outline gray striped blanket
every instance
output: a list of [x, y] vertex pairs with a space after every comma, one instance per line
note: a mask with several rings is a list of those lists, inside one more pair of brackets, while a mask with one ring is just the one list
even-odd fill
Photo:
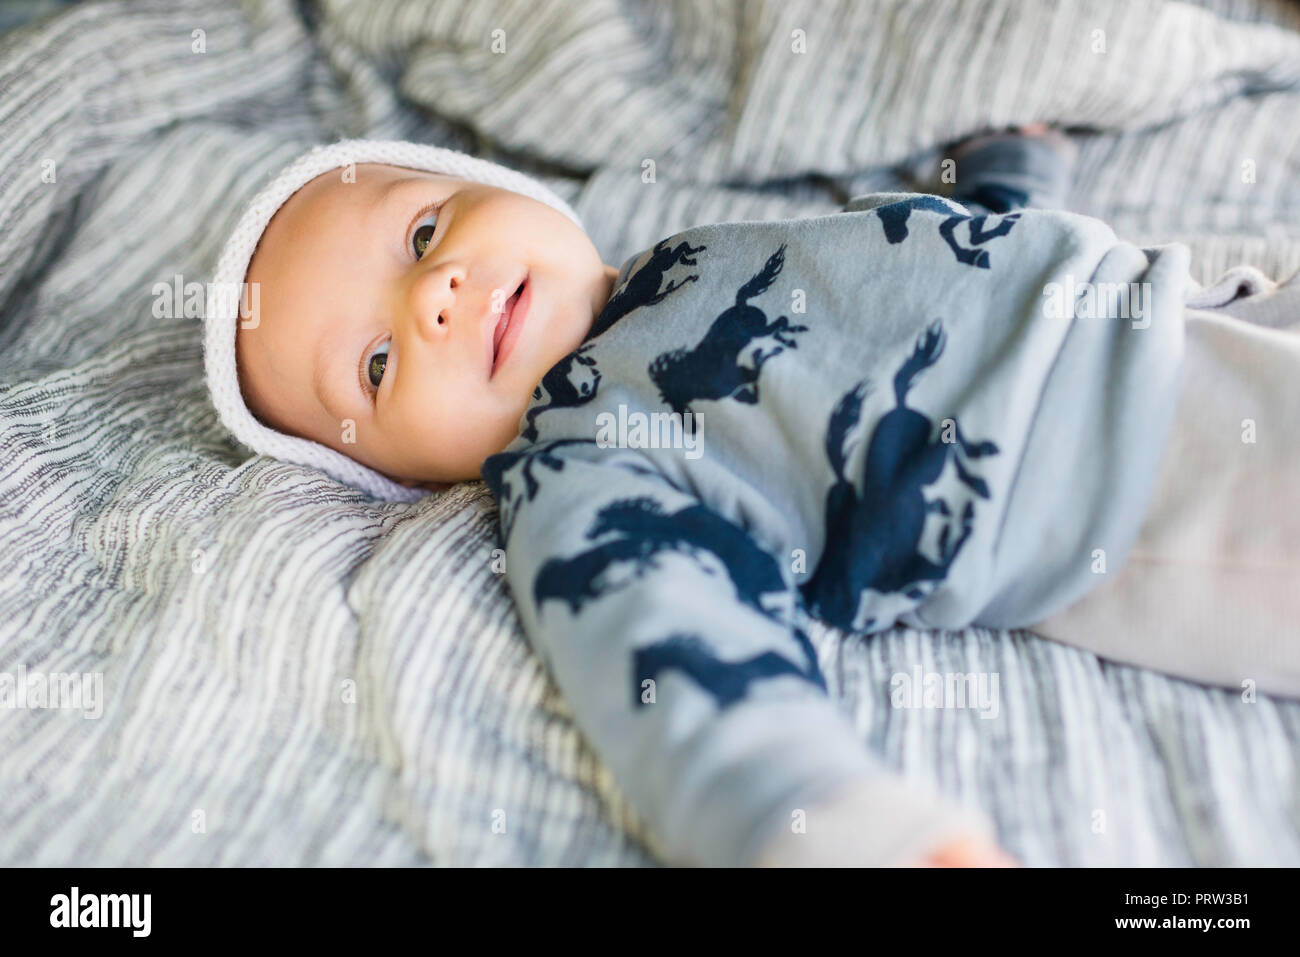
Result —
[[[413, 505], [375, 503], [311, 470], [253, 456], [224, 437], [205, 396], [194, 284], [203, 284], [244, 200], [304, 146], [352, 135], [416, 139], [479, 153], [540, 176], [575, 206], [609, 264], [698, 222], [826, 214], [860, 191], [913, 188], [941, 145], [985, 128], [1042, 119], [1082, 130], [1074, 209], [1104, 218], [1132, 242], [1188, 242], [1201, 282], [1242, 261], [1281, 279], [1300, 268], [1300, 5], [1260, 0], [1214, 0], [1203, 5], [1148, 2], [686, 0], [289, 2], [285, 0], [102, 0], [71, 7], [0, 36], [0, 865], [654, 864], [654, 841], [574, 727], [568, 708], [527, 646], [492, 556], [496, 507], [482, 483], [467, 483]], [[901, 772], [992, 814], [1006, 848], [1029, 864], [1300, 864], [1300, 703], [1241, 696], [1111, 664], [1019, 631], [894, 632], [868, 640], [819, 627], [811, 633], [833, 692], [869, 747]], [[970, 708], [892, 708], [890, 677], [915, 672], [1000, 676], [996, 719]]]

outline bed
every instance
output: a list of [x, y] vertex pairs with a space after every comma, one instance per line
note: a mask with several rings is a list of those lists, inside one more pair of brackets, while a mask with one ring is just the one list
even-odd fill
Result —
[[[252, 455], [223, 434], [203, 388], [200, 315], [184, 305], [206, 279], [244, 201], [305, 146], [348, 136], [418, 139], [484, 155], [539, 176], [577, 209], [606, 262], [614, 265], [669, 233], [708, 221], [824, 215], [862, 191], [922, 188], [942, 145], [985, 128], [1045, 120], [1076, 130], [1082, 149], [1072, 208], [1104, 218], [1135, 243], [1187, 242], [1202, 283], [1241, 261], [1284, 279], [1300, 266], [1300, 5], [1254, 0], [1173, 3], [740, 0], [586, 3], [236, 0], [95, 2], [57, 8], [0, 36], [0, 674], [100, 674], [102, 713], [0, 706], [0, 865], [657, 865], [652, 839], [582, 735], [524, 636], [494, 562], [496, 508], [483, 483], [465, 483], [414, 504], [379, 503], [312, 470]], [[833, 695], [870, 749], [901, 773], [992, 815], [1004, 846], [1028, 865], [1300, 865], [1300, 702], [1205, 687], [1110, 663], [1021, 631], [893, 631], [870, 639], [815, 626], [810, 632]], [[999, 677], [998, 710], [891, 707], [891, 676], [922, 671]]]

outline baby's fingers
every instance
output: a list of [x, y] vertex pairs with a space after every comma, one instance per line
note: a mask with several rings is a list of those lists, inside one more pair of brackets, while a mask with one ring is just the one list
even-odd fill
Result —
[[919, 866], [926, 867], [1020, 867], [1019, 862], [1002, 850], [997, 844], [980, 837], [970, 837], [952, 841], [923, 859]]

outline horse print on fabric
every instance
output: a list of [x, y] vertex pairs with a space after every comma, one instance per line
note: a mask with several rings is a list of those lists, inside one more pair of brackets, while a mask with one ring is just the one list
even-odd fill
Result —
[[589, 403], [596, 397], [601, 377], [594, 358], [584, 354], [594, 346], [588, 343], [567, 355], [546, 372], [533, 393], [533, 400], [547, 399], [546, 404], [529, 407], [525, 417], [525, 425], [520, 433], [527, 441], [535, 441], [539, 434], [535, 421], [543, 413], [554, 408], [575, 408]]
[[902, 363], [894, 378], [895, 407], [882, 416], [872, 432], [867, 449], [860, 491], [846, 473], [849, 435], [858, 424], [868, 388], [864, 380], [842, 397], [829, 418], [825, 449], [836, 479], [827, 493], [825, 513], [826, 547], [811, 578], [799, 588], [810, 612], [845, 630], [871, 629], [876, 619], [857, 622], [862, 593], [869, 588], [882, 593], [901, 592], [916, 601], [926, 596], [920, 585], [929, 581], [937, 589], [973, 529], [974, 499], [968, 497], [961, 515], [961, 533], [950, 543], [950, 524], [945, 524], [939, 537], [940, 561], [932, 561], [918, 550], [928, 513], [952, 514], [950, 503], [942, 498], [927, 502], [921, 490], [936, 481], [949, 460], [953, 461], [959, 480], [979, 498], [990, 498], [986, 481], [966, 469], [965, 461], [999, 453], [993, 441], [969, 442], [953, 420], [955, 443], [931, 439], [934, 424], [926, 415], [905, 405], [906, 395], [919, 374], [940, 359], [947, 337], [938, 318], [918, 338], [911, 356]]
[[661, 503], [647, 495], [613, 501], [601, 509], [585, 535], [590, 541], [608, 535], [615, 536], [571, 557], [547, 559], [534, 581], [534, 600], [539, 609], [547, 600], [563, 600], [574, 614], [607, 591], [625, 587], [658, 565], [657, 556], [668, 551], [683, 554], [700, 563], [705, 573], [713, 573], [712, 567], [699, 561], [701, 551], [713, 555], [725, 568], [738, 600], [764, 615], [770, 612], [761, 604], [764, 594], [788, 592], [777, 560], [755, 543], [747, 531], [701, 503], [688, 505], [675, 512], [667, 513]]
[[585, 337], [584, 342], [590, 341], [605, 332], [622, 318], [638, 307], [657, 304], [678, 288], [699, 279], [698, 274], [689, 275], [678, 281], [671, 281], [661, 289], [664, 275], [678, 263], [694, 267], [698, 263], [692, 257], [708, 247], [702, 245], [693, 247], [683, 240], [671, 248], [667, 247], [668, 239], [656, 243], [648, 260], [635, 271], [620, 290], [612, 296]]
[[[770, 322], [763, 310], [748, 302], [769, 288], [783, 269], [786, 245], [782, 244], [768, 259], [760, 271], [739, 288], [734, 303], [717, 316], [699, 343], [691, 349], [677, 349], [658, 355], [649, 366], [649, 375], [659, 388], [662, 400], [676, 413], [684, 414], [691, 411], [691, 403], [700, 400], [719, 400], [729, 398], [748, 404], [758, 403], [758, 379], [763, 364], [788, 348], [797, 348], [794, 334], [807, 331], [806, 325], [792, 325], [785, 315]], [[774, 348], [764, 354], [761, 344], [753, 352], [752, 365], [742, 365], [743, 354], [750, 345], [768, 336], [776, 341]]]
[[[519, 451], [502, 451], [486, 458], [481, 467], [481, 477], [488, 486], [497, 502], [502, 542], [508, 542], [519, 504], [534, 500], [540, 485], [534, 473], [536, 466], [541, 465], [556, 473], [563, 471], [564, 459], [552, 453], [561, 446], [580, 444], [596, 444], [592, 439], [557, 439]], [[524, 486], [520, 492], [505, 474], [522, 463], [520, 471]]]
[[806, 634], [796, 626], [793, 633], [809, 664], [802, 668], [776, 652], [766, 651], [738, 662], [719, 659], [698, 634], [677, 632], [660, 641], [635, 651], [632, 672], [632, 697], [634, 709], [649, 704], [644, 695], [645, 682], [652, 681], [657, 685], [663, 673], [670, 670], [680, 671], [713, 697], [718, 708], [724, 710], [744, 698], [755, 682], [788, 675], [810, 682], [826, 692], [826, 684], [818, 666], [815, 652]]
[[956, 203], [933, 195], [922, 195], [877, 207], [873, 210], [878, 214], [882, 224], [887, 242], [893, 245], [903, 242], [909, 236], [908, 221], [914, 208], [951, 215], [962, 215], [968, 211]]
[[[876, 208], [889, 244], [902, 243], [909, 235], [908, 220], [913, 209], [919, 209], [950, 214], [939, 226], [939, 233], [953, 252], [958, 262], [978, 268], [990, 268], [989, 252], [982, 247], [995, 239], [1009, 234], [1020, 217], [1019, 213], [1004, 214], [995, 225], [985, 228], [989, 215], [971, 216], [967, 210], [956, 214], [954, 207], [961, 209], [960, 205], [936, 196], [923, 195]], [[957, 229], [964, 223], [969, 225], [970, 246], [963, 245], [957, 236]], [[988, 195], [987, 199], [996, 201], [995, 197]]]

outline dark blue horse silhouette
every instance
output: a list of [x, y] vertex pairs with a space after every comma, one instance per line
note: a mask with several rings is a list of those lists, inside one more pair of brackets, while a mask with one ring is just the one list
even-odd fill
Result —
[[[908, 221], [913, 208], [949, 214], [939, 227], [940, 234], [953, 252], [958, 262], [980, 268], [990, 268], [990, 260], [987, 250], [980, 248], [994, 239], [1008, 234], [1020, 217], [1019, 213], [1006, 214], [993, 226], [985, 228], [989, 215], [972, 216], [967, 213], [954, 213], [953, 203], [932, 195], [922, 195], [876, 208], [889, 244], [902, 243], [909, 236]], [[957, 238], [956, 229], [963, 223], [969, 223], [971, 247], [964, 246]]]
[[545, 395], [547, 404], [530, 406], [525, 416], [525, 425], [520, 434], [529, 441], [536, 441], [539, 432], [534, 421], [543, 413], [554, 408], [574, 408], [589, 403], [596, 397], [601, 377], [594, 358], [584, 354], [594, 346], [588, 343], [567, 355], [548, 370], [533, 393], [533, 400], [541, 400]]
[[[955, 542], [949, 542], [950, 525], [945, 525], [939, 537], [940, 561], [933, 562], [918, 550], [928, 513], [953, 514], [944, 498], [927, 502], [921, 489], [937, 480], [950, 458], [961, 482], [980, 498], [990, 497], [986, 482], [966, 469], [962, 458], [978, 458], [999, 452], [993, 441], [969, 442], [954, 422], [955, 444], [931, 439], [932, 421], [919, 411], [905, 407], [906, 395], [918, 374], [937, 361], [947, 338], [938, 318], [918, 338], [915, 348], [893, 378], [896, 406], [878, 420], [867, 447], [861, 492], [845, 474], [849, 435], [857, 425], [868, 389], [864, 380], [842, 397], [829, 418], [825, 449], [836, 479], [827, 493], [825, 515], [826, 547], [811, 578], [799, 588], [810, 612], [844, 630], [855, 630], [862, 591], [901, 592], [914, 599], [925, 597], [919, 583], [942, 581], [972, 530], [974, 501], [968, 498], [961, 516], [961, 532]], [[876, 619], [870, 617], [861, 628], [873, 628]]]
[[802, 669], [777, 652], [765, 651], [747, 659], [732, 661], [719, 659], [698, 634], [678, 632], [654, 644], [635, 650], [632, 673], [632, 698], [634, 708], [650, 704], [642, 698], [643, 682], [647, 680], [658, 681], [664, 671], [677, 670], [685, 674], [704, 690], [711, 694], [720, 710], [724, 710], [744, 698], [755, 682], [781, 676], [793, 676], [810, 682], [826, 692], [826, 684], [818, 666], [815, 652], [809, 639], [801, 629], [794, 627], [794, 634], [809, 664]]
[[[783, 269], [785, 247], [783, 243], [768, 259], [762, 269], [738, 289], [734, 304], [717, 316], [698, 345], [691, 349], [677, 349], [660, 354], [649, 364], [649, 375], [659, 387], [662, 399], [677, 413], [688, 413], [692, 402], [701, 399], [719, 400], [729, 397], [748, 404], [758, 403], [758, 378], [763, 364], [786, 349], [797, 347], [793, 335], [808, 330], [806, 326], [792, 325], [785, 315], [770, 323], [763, 310], [747, 302], [768, 289]], [[765, 355], [760, 348], [755, 349], [752, 366], [741, 365], [742, 354], [753, 341], [770, 336], [779, 343]]]
[[[539, 489], [539, 484], [534, 474], [535, 466], [542, 465], [554, 472], [564, 471], [565, 460], [553, 453], [560, 446], [580, 444], [596, 445], [594, 439], [557, 439], [518, 451], [502, 451], [486, 458], [481, 467], [481, 476], [497, 501], [502, 542], [508, 542], [519, 504], [534, 499]], [[521, 494], [506, 477], [506, 473], [521, 463], [524, 488]]]
[[914, 208], [951, 215], [962, 215], [953, 208], [959, 204], [931, 195], [920, 195], [904, 200], [876, 207], [875, 210], [881, 221], [887, 241], [891, 244], [902, 243], [909, 236], [908, 221]]
[[[547, 599], [564, 600], [575, 614], [607, 590], [626, 586], [629, 582], [615, 583], [610, 573], [622, 563], [630, 562], [633, 579], [642, 577], [650, 568], [658, 567], [657, 557], [663, 552], [676, 551], [699, 561], [699, 552], [709, 552], [723, 564], [735, 590], [737, 599], [761, 613], [768, 614], [760, 599], [770, 592], [784, 593], [789, 589], [773, 556], [757, 545], [747, 531], [701, 503], [688, 505], [673, 513], [666, 513], [661, 503], [646, 495], [617, 500], [600, 509], [585, 538], [592, 539], [609, 534], [617, 535], [569, 558], [550, 558], [541, 567], [534, 582], [534, 599], [539, 609]], [[701, 564], [703, 570], [712, 573], [709, 565]]]
[[692, 266], [698, 263], [691, 257], [707, 248], [703, 245], [693, 247], [683, 240], [671, 248], [667, 246], [668, 238], [655, 243], [649, 258], [629, 278], [622, 288], [612, 296], [592, 326], [584, 340], [589, 341], [601, 335], [622, 318], [638, 307], [656, 304], [686, 283], [699, 280], [698, 274], [689, 275], [679, 281], [670, 281], [666, 287], [660, 288], [665, 273], [679, 263]]
[[959, 262], [979, 268], [990, 269], [990, 258], [987, 249], [964, 247], [956, 237], [956, 228], [963, 223], [969, 223], [970, 240], [976, 246], [982, 246], [991, 240], [1008, 234], [1020, 217], [1020, 213], [1011, 213], [1004, 216], [994, 225], [985, 230], [984, 225], [990, 218], [986, 215], [971, 217], [953, 216], [939, 225], [940, 233], [954, 253]]

